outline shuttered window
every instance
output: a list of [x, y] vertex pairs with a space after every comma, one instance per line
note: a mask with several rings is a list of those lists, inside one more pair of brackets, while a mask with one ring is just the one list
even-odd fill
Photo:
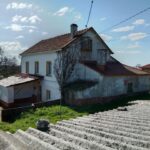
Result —
[[39, 72], [39, 62], [37, 60], [35, 63], [35, 74], [38, 74]]
[[25, 64], [26, 68], [26, 71], [24, 72], [29, 73], [29, 64], [28, 60]]
[[52, 65], [51, 61], [47, 61], [46, 64], [46, 74], [47, 76], [51, 76], [52, 70]]
[[46, 90], [46, 100], [50, 100], [51, 98], [51, 91], [50, 90]]
[[88, 37], [84, 37], [83, 39], [82, 37], [81, 44], [81, 51], [92, 51], [92, 40]]

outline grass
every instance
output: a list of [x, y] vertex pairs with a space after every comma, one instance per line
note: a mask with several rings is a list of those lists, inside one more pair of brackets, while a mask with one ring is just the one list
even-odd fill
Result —
[[131, 97], [122, 98], [118, 99], [118, 101], [108, 104], [102, 105], [93, 105], [81, 107], [76, 107], [62, 106], [62, 116], [60, 119], [60, 108], [58, 105], [54, 106], [39, 108], [38, 107], [35, 111], [33, 110], [32, 109], [26, 112], [21, 113], [16, 120], [12, 123], [0, 122], [0, 130], [12, 132], [13, 133], [18, 129], [26, 130], [28, 127], [32, 127], [35, 128], [35, 124], [37, 121], [38, 120], [42, 118], [43, 119], [48, 119], [50, 122], [55, 124], [56, 122], [61, 120], [63, 119], [67, 120], [71, 118], [76, 118], [76, 117], [90, 114], [101, 111], [105, 111], [117, 108], [118, 107], [131, 105], [133, 103], [129, 104], [128, 102], [135, 100], [141, 100], [145, 99], [146, 100], [150, 100], [150, 94], [144, 94], [146, 95], [142, 95]]

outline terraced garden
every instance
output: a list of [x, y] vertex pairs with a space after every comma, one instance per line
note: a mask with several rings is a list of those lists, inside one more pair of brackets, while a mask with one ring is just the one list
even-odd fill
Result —
[[59, 150], [57, 149], [66, 150], [114, 150], [118, 149], [121, 150], [150, 150], [150, 101], [136, 101], [131, 103], [134, 104], [127, 106], [128, 111], [119, 111], [116, 109], [111, 110], [97, 113], [89, 115], [85, 115], [82, 117], [78, 117], [75, 119], [65, 120], [57, 122], [57, 124], [50, 124], [50, 130], [46, 133], [40, 131], [30, 127], [25, 131], [19, 129], [13, 134], [8, 132], [0, 131], [0, 149], [21, 150], [27, 149], [30, 150]]

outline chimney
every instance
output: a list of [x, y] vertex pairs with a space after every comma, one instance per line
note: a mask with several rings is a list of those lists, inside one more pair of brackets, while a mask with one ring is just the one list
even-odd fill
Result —
[[77, 24], [71, 24], [71, 37], [73, 38], [76, 34], [77, 30], [78, 32], [78, 28]]

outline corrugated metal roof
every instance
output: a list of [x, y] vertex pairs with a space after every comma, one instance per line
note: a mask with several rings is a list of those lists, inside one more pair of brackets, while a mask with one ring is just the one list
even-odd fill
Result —
[[0, 80], [0, 86], [8, 87], [11, 86], [15, 86], [16, 85], [25, 83], [37, 80], [38, 79], [40, 78], [33, 76], [32, 76], [25, 74], [19, 74], [21, 75], [11, 76], [7, 78], [3, 78], [5, 79]]

